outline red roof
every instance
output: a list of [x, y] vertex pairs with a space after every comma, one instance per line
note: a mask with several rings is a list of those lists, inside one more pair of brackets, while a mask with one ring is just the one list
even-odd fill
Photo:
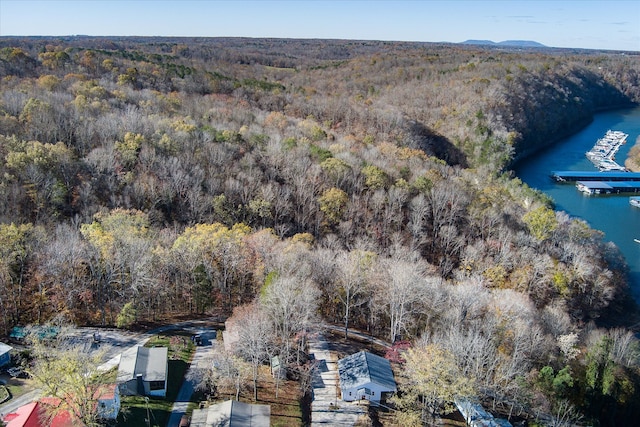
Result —
[[82, 426], [82, 423], [78, 421], [74, 424], [71, 414], [67, 411], [61, 411], [52, 419], [50, 424], [46, 424], [45, 415], [45, 404], [57, 405], [60, 399], [47, 398], [43, 398], [42, 401], [34, 402], [30, 403], [19, 408], [13, 413], [9, 413], [3, 419], [7, 423], [7, 427], [77, 427]]
[[38, 405], [38, 402], [33, 402], [18, 408], [15, 412], [4, 415], [3, 421], [6, 423], [7, 427], [41, 427], [37, 409]]

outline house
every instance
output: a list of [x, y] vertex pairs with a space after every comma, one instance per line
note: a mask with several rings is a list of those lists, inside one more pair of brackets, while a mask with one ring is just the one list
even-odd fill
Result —
[[97, 400], [97, 412], [100, 419], [107, 420], [116, 420], [120, 409], [120, 392], [117, 384], [110, 384], [98, 389], [94, 395]]
[[0, 342], [0, 367], [6, 366], [7, 365], [11, 363], [10, 351], [14, 348], [4, 343]]
[[233, 400], [226, 401], [212, 405], [207, 408], [194, 410], [191, 419], [190, 427], [270, 427], [270, 405], [265, 405], [249, 404]]
[[143, 395], [165, 397], [167, 388], [168, 366], [168, 347], [157, 347], [149, 348], [148, 347], [134, 347], [122, 353], [118, 369], [117, 380], [122, 395]]
[[[50, 397], [44, 397], [39, 400], [20, 407], [15, 411], [4, 416], [3, 420], [7, 427], [84, 427], [84, 425], [77, 417], [66, 410], [60, 410], [52, 419], [47, 413], [48, 407], [56, 407], [60, 405], [61, 399]], [[98, 406], [98, 414], [101, 419], [106, 420], [116, 420], [120, 407], [120, 402], [118, 389], [117, 385], [112, 384], [98, 390], [94, 396], [100, 395], [97, 402]]]
[[62, 411], [57, 414], [51, 419], [47, 421], [46, 406], [48, 404], [41, 401], [37, 401], [19, 407], [16, 411], [8, 414], [3, 417], [6, 427], [41, 427], [45, 426], [54, 427], [82, 427], [85, 425], [77, 419], [72, 419], [72, 415], [67, 411]]
[[385, 393], [393, 393], [397, 391], [396, 385], [390, 363], [387, 359], [365, 351], [362, 351], [346, 357], [338, 361], [338, 367], [342, 400], [346, 401], [367, 400], [378, 404], [383, 398]]

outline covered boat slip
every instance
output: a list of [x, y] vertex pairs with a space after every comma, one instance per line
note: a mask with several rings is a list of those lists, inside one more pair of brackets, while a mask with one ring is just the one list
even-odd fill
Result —
[[639, 193], [640, 191], [640, 181], [577, 181], [576, 186], [578, 190], [588, 195], [599, 194]]
[[602, 172], [596, 171], [591, 172], [589, 171], [552, 171], [551, 176], [555, 181], [562, 182], [587, 181], [600, 181], [604, 182], [617, 181], [626, 181], [631, 182], [640, 181], [640, 173], [635, 172], [613, 171]]

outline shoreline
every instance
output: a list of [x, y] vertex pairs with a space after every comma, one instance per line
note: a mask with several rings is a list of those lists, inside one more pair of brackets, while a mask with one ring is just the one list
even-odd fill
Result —
[[[505, 167], [506, 170], [512, 170], [516, 169], [516, 165], [520, 162], [525, 160], [529, 157], [553, 145], [578, 133], [592, 123], [596, 114], [606, 112], [610, 112], [618, 110], [632, 109], [640, 106], [638, 103], [630, 102], [629, 104], [623, 105], [617, 105], [606, 107], [599, 107], [594, 109], [589, 116], [575, 123], [567, 129], [567, 131], [554, 137], [550, 137], [547, 143], [542, 145], [534, 146], [521, 152], [516, 152], [512, 160]], [[637, 169], [636, 171], [640, 172], [640, 164], [638, 164]], [[637, 139], [635, 144], [640, 144]], [[626, 161], [629, 159], [625, 159], [625, 167], [626, 165]], [[638, 161], [640, 162], [640, 156]]]
[[629, 151], [627, 156], [624, 162], [624, 166], [631, 172], [640, 172], [640, 134], [636, 139], [636, 140], [633, 146]]

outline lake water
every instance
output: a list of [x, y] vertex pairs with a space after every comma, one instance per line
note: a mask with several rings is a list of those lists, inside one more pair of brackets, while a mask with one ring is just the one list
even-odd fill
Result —
[[557, 210], [564, 211], [573, 216], [585, 220], [593, 228], [604, 232], [606, 241], [614, 242], [624, 255], [630, 268], [629, 281], [634, 299], [640, 303], [640, 244], [634, 242], [634, 238], [640, 239], [640, 209], [630, 206], [628, 202], [631, 195], [602, 195], [586, 196], [577, 190], [574, 183], [557, 183], [550, 178], [550, 171], [557, 170], [595, 171], [595, 167], [585, 156], [585, 152], [592, 148], [598, 138], [603, 137], [607, 130], [619, 130], [628, 134], [627, 143], [621, 147], [616, 156], [616, 161], [623, 165], [629, 150], [635, 143], [640, 134], [640, 107], [636, 108], [597, 114], [591, 124], [578, 133], [516, 164], [514, 170], [517, 176], [531, 187], [541, 190], [553, 199]]

